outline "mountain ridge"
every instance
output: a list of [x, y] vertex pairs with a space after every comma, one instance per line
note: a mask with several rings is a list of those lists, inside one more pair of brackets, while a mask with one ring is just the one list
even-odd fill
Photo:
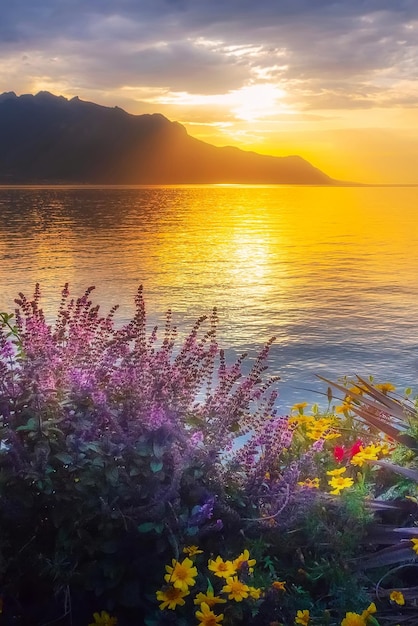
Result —
[[338, 185], [342, 182], [333, 179], [298, 155], [276, 157], [243, 150], [232, 146], [217, 147], [190, 136], [180, 123], [171, 121], [160, 113], [133, 115], [118, 107], [107, 107], [83, 100], [76, 96], [70, 99], [43, 91], [35, 95], [25, 94], [18, 96], [12, 91], [0, 94], [0, 184], [199, 184], [218, 183]]

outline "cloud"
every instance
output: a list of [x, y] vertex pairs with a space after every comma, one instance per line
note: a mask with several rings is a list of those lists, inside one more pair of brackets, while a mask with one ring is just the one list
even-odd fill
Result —
[[[418, 3], [414, 0], [338, 0], [228, 0], [91, 0], [87, 3], [83, 0], [16, 0], [4, 4], [0, 26], [0, 81], [5, 90], [16, 89], [16, 83], [31, 90], [40, 85], [49, 85], [66, 93], [97, 93], [102, 102], [113, 92], [124, 89], [124, 96], [141, 92], [145, 102], [158, 101], [158, 95], [188, 93], [211, 97], [215, 94], [223, 95], [267, 82], [286, 92], [285, 102], [299, 110], [317, 110], [410, 105], [418, 104], [417, 92], [411, 86], [418, 74]], [[399, 93], [399, 87], [407, 87], [406, 91]]]

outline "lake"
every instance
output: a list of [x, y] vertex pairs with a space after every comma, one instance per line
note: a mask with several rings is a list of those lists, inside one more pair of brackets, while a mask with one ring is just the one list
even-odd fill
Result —
[[272, 335], [277, 338], [270, 352], [269, 373], [280, 375], [278, 411], [284, 413], [294, 401], [322, 401], [325, 386], [316, 379], [316, 373], [333, 378], [349, 374], [373, 375], [379, 383], [388, 380], [398, 385], [401, 392], [409, 384], [418, 392], [418, 187], [371, 187], [221, 186], [123, 187], [119, 188], [0, 188], [0, 310], [12, 311], [19, 290], [30, 296], [36, 282], [40, 282], [45, 312], [52, 317], [63, 284], [68, 281], [73, 295], [78, 296], [90, 285], [96, 285], [95, 299], [102, 304], [103, 312], [119, 302], [118, 322], [126, 321], [133, 312], [133, 301], [138, 285], [143, 283], [150, 326], [163, 323], [165, 310], [171, 308], [181, 331], [189, 329], [197, 318], [217, 307], [220, 320], [219, 338], [230, 359], [246, 350], [253, 356]]

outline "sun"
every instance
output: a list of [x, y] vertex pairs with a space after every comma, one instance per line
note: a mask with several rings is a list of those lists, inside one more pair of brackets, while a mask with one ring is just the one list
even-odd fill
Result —
[[281, 114], [292, 113], [290, 106], [284, 102], [287, 95], [285, 90], [273, 84], [267, 83], [253, 83], [234, 90], [218, 94], [196, 94], [185, 92], [169, 92], [162, 94], [154, 94], [149, 100], [156, 104], [184, 107], [215, 107], [227, 111], [238, 120], [252, 122]]

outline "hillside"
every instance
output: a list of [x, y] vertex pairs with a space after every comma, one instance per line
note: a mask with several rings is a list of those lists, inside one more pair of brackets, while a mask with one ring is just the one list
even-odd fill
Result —
[[198, 183], [307, 184], [333, 184], [338, 183], [299, 156], [277, 157], [261, 155], [231, 147], [217, 147], [191, 137], [183, 126], [176, 122], [172, 122], [160, 114], [132, 115], [117, 107], [109, 108], [75, 98], [70, 100], [45, 92], [17, 97], [13, 91], [0, 95], [0, 184], [57, 183], [92, 184], [189, 184]]

